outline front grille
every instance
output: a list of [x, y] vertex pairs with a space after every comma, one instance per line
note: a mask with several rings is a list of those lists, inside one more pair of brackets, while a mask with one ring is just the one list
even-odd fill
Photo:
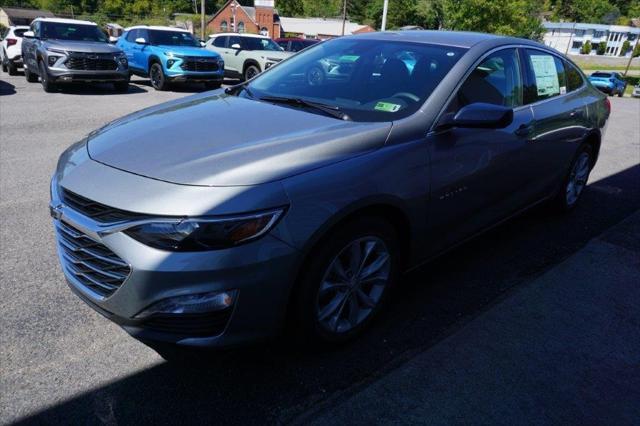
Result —
[[131, 271], [130, 266], [104, 245], [92, 239], [80, 231], [61, 221], [56, 219], [55, 224], [58, 244], [63, 268], [67, 274], [95, 293], [102, 297], [108, 297], [119, 288], [126, 279]]
[[67, 206], [83, 215], [102, 223], [111, 223], [145, 217], [145, 215], [121, 210], [101, 204], [81, 196], [61, 187], [60, 194], [62, 202]]
[[181, 66], [182, 69], [186, 71], [205, 72], [214, 72], [219, 70], [219, 65], [216, 59], [212, 59], [193, 57], [185, 57]]
[[143, 327], [148, 329], [170, 334], [185, 335], [200, 337], [209, 336], [216, 336], [222, 334], [230, 318], [232, 310], [230, 307], [220, 311], [198, 314], [179, 314], [171, 315], [167, 314], [155, 315], [151, 317], [143, 323]]
[[69, 69], [75, 70], [98, 71], [116, 70], [118, 66], [112, 54], [104, 54], [100, 55], [96, 54], [84, 54], [72, 53], [65, 62], [65, 66]]

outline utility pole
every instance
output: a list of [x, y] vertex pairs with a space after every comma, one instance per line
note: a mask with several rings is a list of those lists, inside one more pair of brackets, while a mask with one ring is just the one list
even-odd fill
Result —
[[382, 21], [381, 31], [385, 31], [386, 27], [387, 16], [388, 8], [388, 0], [384, 0], [383, 10]]
[[343, 15], [342, 32], [342, 36], [346, 35], [345, 34], [346, 19], [347, 13], [347, 0], [344, 0], [343, 3]]
[[635, 47], [640, 43], [636, 37], [636, 42], [634, 46], [630, 46], [630, 56], [628, 61], [623, 75], [626, 77], [633, 59], [633, 52], [635, 51]]
[[577, 23], [575, 22], [574, 22], [570, 33], [569, 38], [565, 52], [565, 56], [567, 56], [572, 42], [573, 35], [575, 32], [576, 27]]
[[204, 40], [205, 38], [205, 0], [201, 0], [201, 39]]

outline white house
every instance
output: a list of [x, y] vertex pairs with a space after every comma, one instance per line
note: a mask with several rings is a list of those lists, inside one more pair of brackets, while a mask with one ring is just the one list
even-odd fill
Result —
[[625, 39], [629, 41], [631, 49], [625, 55], [630, 56], [633, 49], [638, 42], [640, 37], [640, 28], [625, 26], [562, 22], [544, 22], [543, 25], [546, 30], [543, 39], [544, 44], [566, 54], [575, 55], [579, 54], [582, 47], [587, 41], [591, 41], [592, 47], [591, 55], [595, 55], [597, 45], [602, 42], [606, 42], [607, 45], [605, 53], [606, 56], [620, 56], [621, 50]]

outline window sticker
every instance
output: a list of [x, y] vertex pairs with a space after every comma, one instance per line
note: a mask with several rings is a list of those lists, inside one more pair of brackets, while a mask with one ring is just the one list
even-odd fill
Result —
[[560, 94], [562, 95], [566, 94], [567, 91], [565, 86], [561, 86], [560, 89]]
[[560, 93], [560, 89], [558, 75], [556, 70], [554, 58], [549, 55], [530, 55], [531, 60], [536, 81], [537, 91], [538, 96], [548, 97], [556, 95]]
[[401, 108], [401, 105], [392, 103], [384, 102], [379, 102], [375, 105], [374, 109], [378, 111], [391, 112], [391, 113], [396, 112]]

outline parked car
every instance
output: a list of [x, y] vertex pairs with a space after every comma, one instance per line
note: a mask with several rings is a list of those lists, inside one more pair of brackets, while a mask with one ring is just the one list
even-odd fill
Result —
[[632, 96], [635, 97], [640, 97], [640, 84], [638, 84], [634, 86], [634, 91], [633, 89]]
[[254, 34], [223, 33], [212, 35], [206, 44], [206, 48], [221, 54], [225, 62], [225, 76], [232, 78], [240, 78], [245, 80], [249, 80], [261, 72], [276, 64], [292, 55], [292, 52], [286, 52], [276, 43], [268, 37]]
[[82, 82], [111, 82], [118, 92], [128, 92], [129, 74], [127, 58], [120, 49], [108, 43], [107, 37], [94, 22], [54, 18], [36, 18], [30, 26], [30, 30], [23, 34], [22, 52], [25, 76], [28, 82], [37, 82], [39, 77], [44, 90], [49, 93], [55, 91], [59, 83]]
[[[61, 156], [51, 183], [51, 210], [62, 268], [72, 290], [92, 307], [170, 359], [176, 347], [236, 345], [278, 334], [287, 323], [298, 336], [328, 342], [345, 341], [361, 333], [378, 314], [403, 273], [536, 204], [548, 201], [564, 212], [576, 208], [598, 155], [610, 109], [609, 99], [587, 82], [580, 70], [559, 52], [532, 41], [474, 33], [423, 31], [370, 33], [331, 40], [300, 53], [247, 82], [233, 86], [220, 93], [203, 93], [151, 107], [109, 124], [70, 147]], [[351, 58], [350, 79], [326, 79], [320, 84], [309, 84], [306, 71], [329, 58]], [[402, 57], [417, 59], [411, 71]]]
[[30, 29], [28, 26], [10, 26], [2, 36], [2, 40], [0, 43], [0, 59], [3, 72], [7, 72], [11, 75], [16, 75], [18, 67], [22, 67], [22, 52], [21, 50], [23, 34]]
[[589, 77], [589, 81], [598, 89], [612, 96], [618, 95], [619, 97], [623, 96], [626, 89], [627, 83], [619, 73], [615, 72], [603, 72], [599, 71], [592, 73]]
[[149, 77], [152, 85], [156, 90], [167, 90], [171, 83], [195, 82], [202, 83], [209, 89], [217, 89], [222, 85], [225, 64], [220, 55], [202, 48], [199, 43], [190, 32], [178, 28], [155, 26], [136, 26], [127, 29], [119, 39], [116, 45], [126, 53], [132, 73], [145, 77]]
[[285, 51], [290, 52], [297, 52], [321, 42], [320, 40], [314, 39], [290, 38], [279, 38], [274, 41]]

